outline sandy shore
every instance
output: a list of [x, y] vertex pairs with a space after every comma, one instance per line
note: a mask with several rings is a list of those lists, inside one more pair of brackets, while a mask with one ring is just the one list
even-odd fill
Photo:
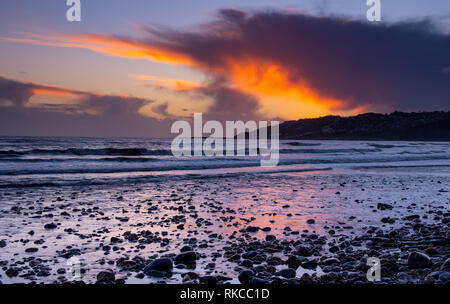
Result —
[[381, 265], [381, 283], [450, 283], [450, 233], [448, 228], [450, 199], [450, 175], [437, 172], [395, 172], [387, 171], [351, 173], [324, 172], [248, 175], [237, 177], [193, 178], [135, 185], [107, 186], [10, 188], [0, 189], [0, 280], [4, 283], [58, 283], [71, 282], [73, 267], [68, 262], [80, 261], [80, 276], [76, 281], [87, 283], [240, 283], [367, 283], [368, 257], [380, 258]]

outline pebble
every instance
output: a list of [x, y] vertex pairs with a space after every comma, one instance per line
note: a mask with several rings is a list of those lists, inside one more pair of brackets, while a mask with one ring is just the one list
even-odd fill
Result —
[[25, 249], [25, 252], [30, 253], [34, 253], [38, 251], [38, 248], [32, 247], [30, 248]]
[[48, 223], [50, 224], [45, 224], [44, 227], [44, 229], [50, 230], [52, 229], [56, 229], [57, 227], [57, 225], [53, 223]]
[[296, 275], [296, 271], [291, 268], [285, 268], [287, 269], [283, 269], [278, 272], [279, 275], [285, 278], [294, 278]]
[[159, 271], [163, 272], [172, 271], [173, 267], [173, 263], [171, 259], [167, 258], [160, 258], [162, 259], [157, 259], [152, 262], [146, 266], [145, 267], [142, 271], [146, 274], [150, 272], [151, 271]]
[[407, 261], [407, 265], [412, 268], [425, 268], [430, 267], [432, 263], [430, 257], [425, 254], [420, 252], [414, 251], [409, 254]]
[[192, 251], [186, 251], [188, 252], [183, 252], [176, 256], [174, 260], [175, 260], [175, 262], [187, 263], [196, 261], [197, 257], [196, 253]]
[[247, 232], [253, 233], [259, 231], [259, 227], [252, 226], [248, 226], [246, 229]]
[[249, 282], [249, 280], [253, 278], [255, 274], [252, 270], [243, 270], [238, 276], [239, 281], [244, 284]]
[[450, 258], [447, 258], [444, 262], [441, 267], [441, 270], [444, 271], [450, 272]]
[[115, 276], [114, 272], [110, 269], [107, 269], [107, 270], [99, 272], [97, 275], [97, 283], [102, 282], [107, 283], [111, 282], [115, 280]]
[[187, 245], [183, 246], [180, 250], [180, 252], [188, 252], [193, 251], [193, 248], [190, 246]]

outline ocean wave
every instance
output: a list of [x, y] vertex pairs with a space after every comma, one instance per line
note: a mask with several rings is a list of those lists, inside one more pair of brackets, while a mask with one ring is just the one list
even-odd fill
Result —
[[60, 179], [50, 180], [46, 182], [35, 182], [31, 179], [21, 180], [20, 182], [4, 183], [0, 183], [0, 188], [27, 188], [46, 187], [83, 186], [106, 185], [120, 185], [156, 182], [162, 182], [168, 180], [172, 181], [177, 180], [190, 180], [216, 178], [239, 177], [247, 175], [264, 174], [291, 173], [330, 171], [332, 167], [328, 167], [324, 168], [285, 168], [248, 172], [233, 172], [201, 173], [195, 173], [180, 175], [152, 175], [133, 177], [111, 177], [105, 178], [79, 179]]
[[[156, 149], [134, 148], [109, 148], [87, 149], [69, 148], [67, 149], [36, 149], [19, 151], [11, 150], [0, 150], [0, 159], [12, 158], [17, 159], [18, 157], [29, 156], [172, 156], [172, 150], [168, 149]], [[381, 149], [360, 149], [356, 148], [348, 149], [304, 149], [283, 148], [279, 149], [279, 154], [291, 154], [295, 153], [312, 154], [346, 153], [358, 153], [360, 154], [381, 152]], [[249, 155], [249, 149], [246, 147], [244, 154]], [[223, 153], [224, 155], [228, 152], [224, 149]], [[236, 154], [236, 150], [234, 150], [232, 154]], [[259, 154], [260, 150], [261, 149], [257, 149]], [[202, 155], [205, 155], [204, 150]]]
[[384, 144], [370, 143], [366, 144], [368, 145], [376, 148], [387, 149], [393, 148], [396, 147], [406, 147], [404, 146], [399, 146], [388, 144]]
[[446, 151], [438, 150], [440, 151], [435, 150], [433, 151], [421, 151], [417, 152], [411, 151], [404, 151], [397, 153], [401, 155], [407, 154], [414, 155], [419, 155], [436, 154], [441, 154], [446, 153]]
[[97, 158], [15, 158], [17, 159], [1, 158], [0, 156], [0, 162], [27, 163], [53, 163], [76, 162], [90, 163], [95, 162], [113, 162], [136, 163], [142, 163], [158, 161], [160, 159], [152, 157], [153, 158], [147, 157], [119, 157]]
[[279, 153], [284, 154], [300, 153], [307, 154], [328, 154], [347, 153], [360, 153], [358, 154], [373, 153], [380, 152], [383, 150], [379, 149], [364, 149], [352, 148], [350, 149], [280, 149]]
[[57, 156], [97, 156], [101, 155], [110, 156], [137, 156], [160, 155], [170, 155], [172, 154], [171, 150], [165, 149], [157, 149], [151, 150], [143, 148], [110, 148], [86, 149], [70, 148], [68, 149], [36, 149], [20, 151], [9, 150], [5, 151], [0, 151], [0, 155], [5, 157], [30, 156], [42, 155]]
[[0, 158], [13, 157], [18, 157], [23, 155], [23, 153], [18, 151], [10, 150], [0, 150]]
[[285, 145], [296, 146], [319, 146], [323, 144], [319, 143], [309, 143], [293, 142], [288, 142], [284, 144], [287, 144]]
[[[47, 168], [38, 167], [32, 168], [28, 167], [6, 169], [0, 170], [0, 176], [37, 175], [85, 174], [124, 173], [167, 171], [206, 170], [207, 169], [226, 169], [252, 167], [259, 167], [261, 163], [259, 158], [251, 159], [231, 159], [227, 161], [221, 160], [214, 158], [188, 158], [183, 160], [165, 161], [151, 163], [151, 166], [123, 166], [125, 165], [93, 166], [86, 165], [77, 167], [71, 166], [63, 166]], [[360, 158], [348, 157], [323, 159], [317, 158], [310, 158], [280, 159], [277, 166], [292, 165], [321, 165], [344, 164], [375, 163], [388, 163], [410, 161], [450, 160], [450, 155], [423, 155], [421, 156], [398, 156], [376, 157], [364, 157]]]
[[358, 170], [379, 169], [387, 169], [406, 168], [423, 168], [446, 167], [450, 167], [450, 163], [449, 165], [445, 164], [425, 164], [411, 165], [402, 164], [398, 165], [382, 165], [362, 166], [355, 166], [351, 167], [351, 169]]

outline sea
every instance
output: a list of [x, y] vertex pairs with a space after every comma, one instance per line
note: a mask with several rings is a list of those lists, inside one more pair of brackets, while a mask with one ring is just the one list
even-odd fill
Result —
[[0, 137], [0, 188], [79, 185], [116, 184], [151, 182], [160, 182], [168, 179], [199, 178], [248, 174], [263, 174], [283, 172], [334, 171], [394, 170], [399, 173], [418, 170], [446, 172], [450, 172], [450, 142], [406, 142], [318, 140], [281, 140], [279, 146], [279, 161], [276, 167], [262, 167], [260, 156], [173, 156], [171, 149], [172, 139], [150, 138], [94, 138], [72, 137]]

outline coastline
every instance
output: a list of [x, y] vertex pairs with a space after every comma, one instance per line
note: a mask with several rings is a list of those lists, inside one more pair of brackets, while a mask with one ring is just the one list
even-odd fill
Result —
[[[366, 283], [367, 258], [373, 256], [381, 260], [381, 283], [445, 283], [448, 278], [450, 234], [448, 228], [450, 197], [450, 176], [444, 171], [431, 172], [425, 168], [403, 174], [397, 170], [368, 170], [356, 173], [334, 172], [283, 173], [226, 177], [177, 181], [169, 181], [119, 186], [113, 185], [20, 189], [0, 189], [1, 210], [2, 283], [67, 283], [68, 260], [73, 257], [81, 260], [81, 281], [87, 283]], [[173, 269], [149, 267], [153, 261], [165, 258], [171, 259]], [[426, 254], [426, 259], [421, 254], [415, 261], [409, 261], [411, 253], [416, 251]]]

